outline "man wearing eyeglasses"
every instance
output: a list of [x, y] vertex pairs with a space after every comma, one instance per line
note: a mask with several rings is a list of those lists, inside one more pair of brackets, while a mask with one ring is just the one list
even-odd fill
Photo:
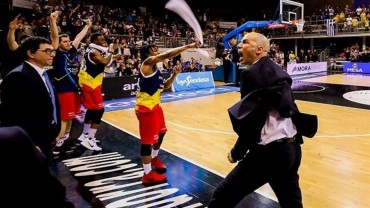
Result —
[[51, 66], [55, 55], [55, 51], [50, 41], [44, 38], [35, 36], [36, 37], [28, 37], [19, 48], [20, 55], [23, 60], [23, 63], [11, 71], [4, 79], [0, 86], [1, 92], [1, 105], [2, 125], [7, 126], [20, 126], [30, 135], [36, 146], [40, 148], [48, 159], [51, 155], [52, 145], [60, 131], [61, 125], [59, 113], [59, 105], [58, 100], [47, 76], [45, 69]]

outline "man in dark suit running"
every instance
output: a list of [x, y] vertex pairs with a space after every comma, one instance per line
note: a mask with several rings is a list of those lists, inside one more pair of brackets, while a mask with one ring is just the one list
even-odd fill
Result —
[[268, 57], [269, 41], [263, 34], [252, 32], [245, 35], [238, 46], [238, 50], [241, 55], [241, 64], [245, 64], [249, 67], [242, 72], [240, 89], [242, 101], [240, 109], [246, 116], [242, 119], [243, 123], [239, 127], [233, 123], [234, 130], [238, 133], [239, 138], [227, 156], [229, 162], [233, 163], [240, 161], [235, 167], [217, 187], [207, 208], [223, 207], [234, 207], [246, 196], [268, 182], [275, 193], [282, 208], [303, 208], [298, 171], [301, 160], [301, 148], [302, 138], [291, 116], [299, 112], [292, 96], [291, 88], [292, 80], [288, 74], [284, 71]]

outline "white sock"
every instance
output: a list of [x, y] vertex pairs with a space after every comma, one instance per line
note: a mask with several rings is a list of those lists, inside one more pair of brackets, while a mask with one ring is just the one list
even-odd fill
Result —
[[157, 150], [152, 149], [151, 157], [154, 158], [158, 156], [159, 149]]
[[82, 132], [83, 134], [87, 134], [90, 128], [91, 124], [84, 124], [83, 131]]
[[145, 174], [147, 174], [152, 170], [151, 163], [147, 164], [143, 164]]
[[90, 128], [88, 132], [88, 138], [94, 138], [97, 131], [97, 129], [94, 129]]
[[66, 139], [70, 136], [70, 132], [66, 132], [64, 136], [65, 140]]

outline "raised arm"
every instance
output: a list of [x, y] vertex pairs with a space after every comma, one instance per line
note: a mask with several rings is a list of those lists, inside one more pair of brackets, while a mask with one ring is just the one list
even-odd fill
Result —
[[99, 63], [104, 65], [105, 66], [106, 66], [111, 63], [111, 62], [115, 60], [119, 60], [122, 59], [123, 55], [122, 54], [118, 54], [114, 55], [110, 53], [108, 56], [104, 57], [103, 57], [101, 53], [95, 50], [96, 51], [93, 51], [89, 54], [91, 59], [92, 60], [96, 63]]
[[85, 25], [84, 27], [81, 31], [75, 38], [72, 44], [75, 48], [79, 48], [78, 47], [81, 41], [87, 33], [89, 29], [92, 24], [90, 19], [88, 19], [85, 21]]
[[79, 9], [80, 5], [80, 2], [70, 13], [69, 15], [69, 19], [71, 19], [71, 18], [75, 12]]
[[144, 75], [149, 75], [153, 73], [153, 66], [160, 62], [166, 61], [165, 60], [176, 56], [187, 49], [194, 48], [198, 48], [200, 47], [200, 43], [192, 43], [187, 45], [182, 46], [167, 50], [166, 52], [157, 54], [158, 55], [153, 55], [144, 60], [142, 64], [141, 71]]
[[200, 43], [196, 42], [197, 43], [193, 43], [186, 45], [182, 46], [167, 50], [166, 52], [158, 54], [159, 55], [153, 56], [151, 57], [153, 57], [150, 61], [153, 65], [159, 62], [162, 62], [167, 59], [174, 57], [178, 55], [182, 52], [188, 49], [193, 48], [198, 48], [200, 47]]
[[51, 12], [50, 19], [50, 23], [51, 37], [52, 45], [56, 50], [59, 46], [59, 36], [57, 24], [57, 20], [60, 12], [56, 11], [52, 13]]
[[21, 23], [18, 22], [18, 18], [19, 18], [21, 14], [18, 14], [9, 24], [9, 30], [7, 36], [7, 40], [8, 46], [11, 51], [13, 51], [17, 50], [19, 46], [15, 39], [15, 33], [16, 29], [20, 28], [21, 27]]

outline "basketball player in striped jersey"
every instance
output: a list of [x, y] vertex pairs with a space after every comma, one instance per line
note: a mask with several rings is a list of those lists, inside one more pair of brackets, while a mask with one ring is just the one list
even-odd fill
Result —
[[[157, 67], [157, 63], [162, 62], [167, 59], [177, 56], [182, 52], [188, 49], [201, 47], [199, 43], [194, 43], [171, 49], [163, 53], [160, 53], [156, 45], [146, 45], [141, 48], [140, 54], [143, 61], [139, 75], [139, 88], [136, 97], [135, 111], [139, 122], [139, 126], [141, 141], [141, 157], [144, 168], [144, 174], [142, 178], [142, 184], [153, 184], [165, 181], [167, 176], [158, 172], [163, 173], [167, 166], [158, 158], [158, 153], [167, 129], [166, 128], [164, 116], [161, 106], [161, 92], [165, 89], [170, 88], [175, 79], [176, 75], [181, 72], [182, 68], [181, 65], [174, 66], [172, 74], [167, 80], [164, 80], [160, 71]], [[152, 170], [152, 165], [156, 169]]]

